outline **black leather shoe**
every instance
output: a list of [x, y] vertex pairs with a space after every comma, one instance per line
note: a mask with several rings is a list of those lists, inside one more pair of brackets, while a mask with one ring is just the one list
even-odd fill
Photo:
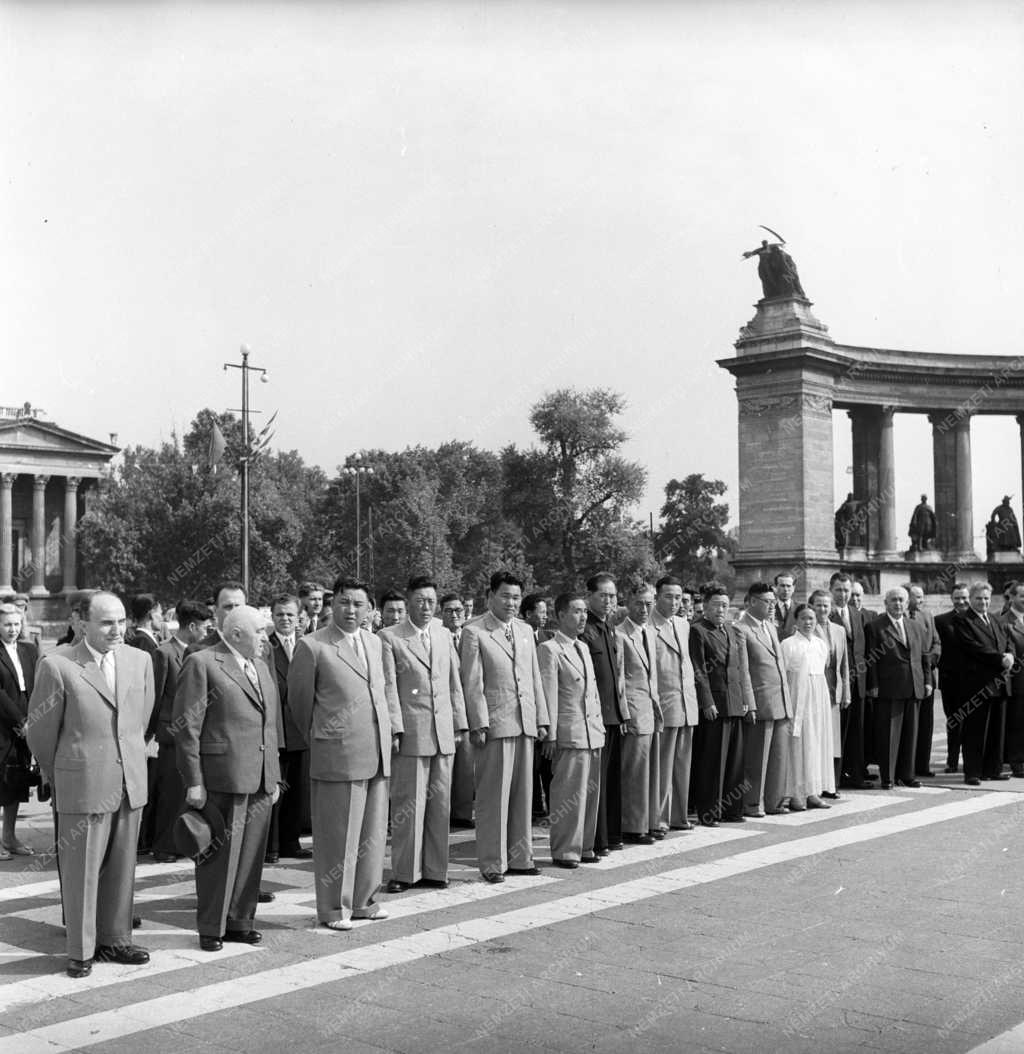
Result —
[[280, 855], [281, 857], [293, 859], [311, 859], [313, 855], [312, 850], [299, 846], [285, 850], [281, 850]]
[[620, 841], [618, 842], [609, 844], [608, 848], [611, 851], [620, 851], [624, 850], [624, 842]]
[[81, 960], [73, 959], [69, 959], [67, 965], [67, 976], [78, 979], [86, 977], [91, 974], [93, 961], [92, 959]]
[[602, 858], [610, 856], [610, 850], [607, 848], [603, 848], [599, 849], [595, 849], [595, 857]]
[[597, 853], [590, 853], [588, 854], [583, 854], [581, 858], [581, 864], [595, 864], [600, 861]]
[[931, 771], [927, 771], [923, 772], [918, 772], [914, 775], [919, 778], [934, 778], [936, 774]]
[[991, 781], [1004, 781], [1009, 780], [1010, 776], [1008, 774], [1000, 772], [1001, 773], [992, 774], [982, 777], [983, 779]]
[[142, 922], [142, 918], [139, 916], [133, 916], [132, 921], [132, 928], [137, 929], [141, 928]]
[[153, 857], [154, 861], [160, 863], [169, 863], [176, 862], [178, 858], [177, 855], [159, 852], [154, 852]]
[[228, 930], [223, 936], [222, 941], [226, 943], [238, 943], [250, 945], [255, 945], [262, 942], [263, 936], [261, 932], [256, 930], [242, 931], [232, 931]]
[[553, 859], [554, 866], [566, 869], [575, 869], [579, 867], [579, 863], [573, 860]]
[[835, 792], [827, 792], [823, 791], [821, 796], [828, 799], [833, 800], [838, 800], [841, 796]]
[[537, 876], [541, 874], [540, 869], [534, 865], [530, 867], [522, 868], [517, 868], [509, 867], [506, 871], [507, 875], [520, 876]]
[[261, 890], [258, 895], [258, 903], [272, 903], [275, 899], [275, 895], [273, 892]]
[[482, 872], [482, 876], [485, 881], [491, 884], [499, 884], [505, 881], [504, 877], [501, 873], [490, 871], [492, 872]]
[[921, 785], [920, 781], [916, 779], [898, 779], [896, 782], [898, 786], [909, 788], [919, 788]]
[[633, 845], [653, 845], [655, 840], [652, 836], [646, 834], [628, 833], [624, 833], [623, 838], [625, 843]]
[[892, 781], [887, 781], [883, 780], [880, 784], [880, 790], [889, 790], [893, 788], [893, 784]]
[[974, 786], [980, 786], [981, 782], [980, 778], [974, 777], [965, 777], [964, 781], [965, 785]]
[[273, 865], [279, 863], [279, 853], [267, 852], [264, 859], [265, 864]]
[[[948, 763], [947, 764], [944, 769], [945, 774], [956, 774], [958, 771], [958, 764]], [[1024, 770], [1022, 770], [1022, 775], [1024, 775]]]
[[223, 944], [221, 938], [200, 935], [200, 946], [201, 950], [209, 952], [216, 952], [222, 950]]
[[746, 822], [746, 817], [742, 815], [724, 815], [720, 817], [720, 822], [731, 823], [739, 823]]
[[694, 829], [695, 824], [687, 820], [684, 824], [678, 825], [671, 825], [671, 830], [676, 831], [688, 831]]
[[657, 841], [663, 840], [666, 836], [666, 832], [660, 829], [650, 829], [648, 834]]
[[473, 820], [460, 819], [454, 818], [450, 820], [450, 829], [457, 830], [471, 830], [475, 828], [475, 824]]
[[422, 878], [414, 885], [417, 887], [441, 889], [447, 889], [450, 883], [446, 880], [442, 880], [426, 878]]
[[700, 820], [700, 826], [705, 827], [719, 827], [719, 821], [713, 818], [709, 818]]
[[391, 879], [386, 886], [386, 893], [391, 894], [403, 893], [409, 889], [411, 884], [397, 879]]
[[874, 789], [874, 782], [870, 780], [864, 780], [844, 779], [840, 785], [841, 789], [855, 789], [859, 790]]
[[100, 945], [95, 948], [94, 961], [131, 965], [142, 965], [148, 963], [150, 959], [149, 953], [146, 949], [130, 944], [123, 945]]

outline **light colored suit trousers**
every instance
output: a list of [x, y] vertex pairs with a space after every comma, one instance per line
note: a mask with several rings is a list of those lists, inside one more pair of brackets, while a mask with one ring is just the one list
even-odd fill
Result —
[[665, 727], [660, 734], [659, 771], [660, 780], [659, 793], [659, 828], [664, 829], [683, 826], [687, 821], [689, 790], [694, 726]]
[[660, 803], [660, 740], [663, 733], [622, 735], [621, 758], [622, 788], [622, 829], [624, 833], [643, 834], [659, 829]]
[[248, 932], [253, 928], [272, 812], [271, 795], [267, 793], [238, 794], [210, 790], [207, 798], [223, 816], [225, 827], [225, 843], [218, 851], [196, 863], [197, 929], [200, 936], [219, 938], [227, 932]]
[[390, 791], [392, 827], [392, 875], [394, 879], [412, 884], [423, 878], [440, 881], [447, 880], [450, 796], [453, 756], [439, 754], [432, 756], [405, 756], [393, 755]]
[[488, 738], [483, 747], [475, 747], [476, 822], [478, 865], [481, 872], [502, 874], [509, 867], [524, 868], [533, 867], [532, 838], [532, 797], [534, 741], [532, 737], [520, 735], [494, 739]]
[[593, 853], [598, 816], [601, 760], [601, 749], [557, 748], [553, 762], [553, 777], [551, 786], [550, 833], [551, 853], [553, 860], [580, 861], [583, 853]]
[[142, 808], [131, 809], [128, 798], [125, 794], [117, 811], [91, 814], [61, 813], [59, 821], [59, 871], [67, 939], [67, 954], [70, 959], [88, 960], [93, 957], [96, 945], [126, 945], [132, 943], [132, 920], [137, 841]]
[[368, 910], [382, 882], [386, 846], [389, 779], [380, 774], [370, 779], [346, 781], [311, 780], [311, 804], [317, 913], [320, 923], [357, 917]]
[[790, 719], [757, 721], [745, 729], [744, 750], [744, 774], [748, 788], [744, 797], [744, 807], [760, 810], [777, 810], [786, 794], [789, 760], [788, 750]]

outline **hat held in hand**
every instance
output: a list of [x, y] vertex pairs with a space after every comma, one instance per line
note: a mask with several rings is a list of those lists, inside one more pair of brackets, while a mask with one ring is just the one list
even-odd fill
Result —
[[178, 853], [196, 860], [215, 853], [223, 845], [225, 836], [225, 823], [219, 811], [208, 799], [202, 809], [186, 808], [176, 819], [173, 831], [173, 840]]

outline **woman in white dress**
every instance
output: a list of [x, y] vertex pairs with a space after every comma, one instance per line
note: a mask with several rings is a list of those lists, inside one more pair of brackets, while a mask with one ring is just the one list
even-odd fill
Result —
[[790, 811], [802, 811], [808, 808], [831, 808], [821, 797], [823, 792], [835, 793], [833, 758], [833, 737], [830, 696], [825, 672], [829, 657], [829, 646], [815, 633], [816, 617], [814, 609], [803, 603], [795, 612], [796, 632], [781, 643], [794, 713], [790, 728], [788, 793]]

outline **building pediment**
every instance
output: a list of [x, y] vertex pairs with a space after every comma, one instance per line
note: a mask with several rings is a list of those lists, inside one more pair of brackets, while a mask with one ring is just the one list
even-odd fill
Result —
[[12, 420], [0, 420], [0, 470], [7, 472], [96, 477], [102, 475], [108, 464], [119, 451], [117, 446], [87, 437], [39, 419], [23, 417]]

